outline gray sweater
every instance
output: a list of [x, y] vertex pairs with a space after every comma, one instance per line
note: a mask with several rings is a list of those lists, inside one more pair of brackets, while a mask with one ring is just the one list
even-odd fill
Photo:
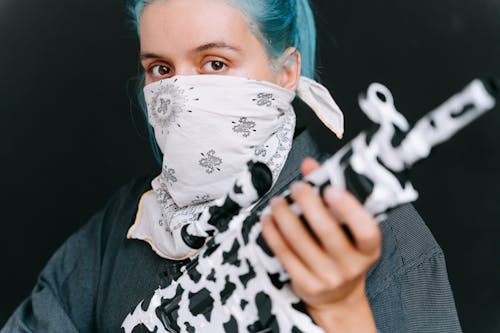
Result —
[[[135, 218], [139, 199], [150, 187], [151, 177], [134, 180], [117, 191], [104, 208], [93, 216], [90, 221], [68, 239], [51, 258], [41, 273], [32, 293], [14, 312], [0, 333], [13, 332], [121, 332], [121, 325], [125, 317], [143, 300], [146, 306], [155, 289], [169, 280], [168, 275], [172, 268], [180, 263], [160, 258], [145, 241], [127, 239], [126, 235]], [[443, 252], [429, 230], [412, 205], [408, 204], [391, 211], [387, 220], [380, 224], [383, 237], [383, 248], [381, 258], [369, 271], [367, 277], [367, 294], [380, 332], [461, 332], [460, 326], [447, 275]], [[305, 156], [320, 157], [317, 147], [306, 130], [296, 137], [285, 166], [273, 190], [263, 200], [268, 200], [271, 195], [283, 191], [299, 174], [300, 163]]]

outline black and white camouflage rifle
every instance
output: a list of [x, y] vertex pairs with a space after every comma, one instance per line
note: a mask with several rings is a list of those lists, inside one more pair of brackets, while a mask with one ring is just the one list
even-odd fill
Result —
[[[272, 186], [271, 174], [265, 165], [260, 163], [249, 163], [249, 169], [236, 183], [228, 196], [201, 214], [198, 219], [182, 230], [182, 236], [187, 245], [200, 251], [173, 276], [170, 284], [164, 288], [157, 288], [146, 309], [140, 303], [133, 312], [127, 316], [122, 325], [126, 333], [131, 331], [141, 323], [152, 332], [306, 332], [310, 333], [323, 332], [308, 316], [301, 301], [291, 290], [288, 277], [277, 258], [269, 250], [262, 238], [259, 216], [263, 211], [251, 212], [251, 206]], [[320, 192], [329, 184], [350, 190], [362, 203], [368, 211], [382, 220], [385, 212], [399, 205], [417, 200], [418, 195], [406, 175], [414, 163], [427, 157], [433, 147], [445, 141], [482, 114], [495, 106], [498, 89], [498, 81], [476, 79], [462, 91], [422, 118], [411, 129], [406, 119], [395, 108], [392, 94], [385, 86], [375, 83], [370, 86], [365, 96], [359, 98], [360, 107], [375, 125], [374, 129], [362, 132], [306, 178]], [[299, 207], [293, 204], [288, 192], [282, 194], [292, 205], [297, 214], [301, 214]]]

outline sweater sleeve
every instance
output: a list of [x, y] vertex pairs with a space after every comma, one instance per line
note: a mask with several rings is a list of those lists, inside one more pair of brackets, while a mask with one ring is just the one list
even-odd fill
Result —
[[93, 216], [84, 226], [66, 240], [50, 259], [40, 274], [36, 284], [31, 293], [17, 308], [0, 331], [0, 333], [27, 332], [62, 332], [66, 333], [95, 331], [95, 307], [102, 259], [108, 232], [110, 228], [108, 216], [113, 214], [129, 191], [132, 184], [123, 187], [115, 194], [104, 208]]
[[422, 219], [411, 205], [406, 205], [397, 209], [389, 215], [389, 219], [381, 224], [383, 239], [382, 257], [378, 264], [369, 271], [367, 278], [367, 292], [379, 331], [384, 333], [389, 332], [425, 332], [430, 333], [437, 332], [462, 332], [457, 314], [452, 291], [449, 283], [444, 255], [441, 249]]

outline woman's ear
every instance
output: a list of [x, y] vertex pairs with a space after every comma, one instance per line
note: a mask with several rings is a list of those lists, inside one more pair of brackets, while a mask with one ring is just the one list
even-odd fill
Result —
[[278, 79], [277, 81], [280, 86], [294, 91], [296, 90], [299, 82], [301, 71], [301, 59], [300, 52], [295, 48], [291, 47], [285, 50], [285, 51], [279, 59], [279, 66]]

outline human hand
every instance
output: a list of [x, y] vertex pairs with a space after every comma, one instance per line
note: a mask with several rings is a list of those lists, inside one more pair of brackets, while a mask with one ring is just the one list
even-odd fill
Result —
[[[379, 257], [381, 252], [381, 233], [374, 219], [354, 197], [345, 190], [329, 187], [325, 190], [323, 200], [306, 182], [296, 182], [291, 187], [292, 198], [301, 208], [304, 216], [318, 241], [317, 242], [284, 199], [276, 197], [271, 200], [271, 214], [261, 217], [264, 239], [273, 252], [280, 260], [290, 277], [292, 289], [304, 301], [311, 316], [326, 332], [333, 330], [337, 332], [376, 332], [375, 324], [365, 292], [365, 279], [366, 273]], [[320, 165], [312, 159], [305, 159], [301, 168], [305, 176]], [[340, 221], [348, 228], [352, 235], [352, 241], [343, 230]]]

